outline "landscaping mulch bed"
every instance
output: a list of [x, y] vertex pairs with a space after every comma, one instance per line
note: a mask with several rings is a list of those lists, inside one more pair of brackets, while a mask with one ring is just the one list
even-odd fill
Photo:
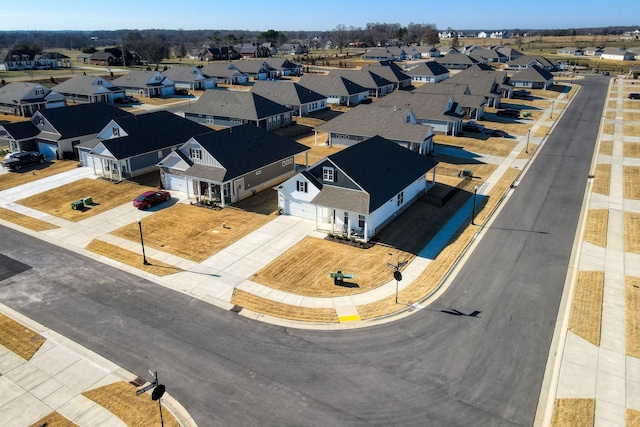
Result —
[[600, 271], [580, 271], [578, 273], [568, 329], [596, 346], [600, 344], [603, 293], [604, 285], [604, 272]]

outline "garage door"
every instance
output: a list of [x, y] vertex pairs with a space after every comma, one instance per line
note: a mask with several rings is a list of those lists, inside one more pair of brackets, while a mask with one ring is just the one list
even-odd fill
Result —
[[176, 175], [169, 174], [165, 174], [166, 184], [168, 190], [177, 191], [187, 193], [187, 185], [185, 177]]
[[287, 213], [290, 215], [311, 220], [315, 220], [315, 206], [308, 203], [293, 201], [295, 200], [290, 200], [288, 204], [288, 213], [285, 209], [285, 213]]
[[38, 142], [38, 151], [45, 155], [47, 158], [52, 159], [56, 159], [57, 157], [57, 145], [43, 142]]

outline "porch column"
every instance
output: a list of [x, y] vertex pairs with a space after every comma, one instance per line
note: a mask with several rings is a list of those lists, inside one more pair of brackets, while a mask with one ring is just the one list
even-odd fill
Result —
[[221, 203], [222, 207], [224, 207], [226, 203], [225, 192], [225, 188], [224, 183], [221, 183], [220, 187], [221, 191]]
[[368, 233], [367, 235], [368, 229], [368, 222], [365, 218], [363, 233], [363, 237], [365, 242], [369, 241], [368, 240]]
[[335, 232], [335, 209], [331, 209], [331, 233], [334, 234]]
[[213, 198], [212, 195], [212, 186], [211, 182], [208, 182], [208, 189], [209, 197], [212, 201]]
[[201, 200], [201, 187], [199, 179], [198, 181], [194, 181], [198, 184], [196, 186], [197, 188], [197, 199], [200, 200]]
[[432, 181], [432, 185], [435, 185], [436, 179], [436, 170], [437, 166], [434, 166], [433, 170]]

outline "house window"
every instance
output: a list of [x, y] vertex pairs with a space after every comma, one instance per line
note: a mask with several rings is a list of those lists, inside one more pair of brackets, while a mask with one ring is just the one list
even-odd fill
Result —
[[113, 136], [119, 136], [119, 128], [117, 127], [113, 127], [112, 130]]
[[158, 152], [157, 154], [159, 159], [162, 159], [163, 158], [163, 154], [162, 151], [158, 151]]
[[282, 167], [284, 167], [291, 164], [292, 162], [293, 164], [293, 158], [289, 158], [287, 159], [282, 161]]
[[42, 89], [36, 89], [35, 92], [35, 94], [39, 96], [43, 96], [44, 94], [44, 90]]
[[97, 84], [100, 85], [104, 84], [103, 83], [103, 81], [101, 80], [97, 80]]
[[403, 204], [403, 200], [404, 196], [403, 192], [402, 192], [398, 194], [397, 199], [397, 206], [401, 206]]
[[335, 180], [335, 172], [333, 167], [323, 167], [323, 181], [334, 182]]
[[358, 218], [358, 225], [360, 229], [363, 229], [365, 226], [365, 216], [363, 215], [359, 215]]
[[260, 170], [256, 171], [256, 176], [261, 174], [261, 172], [263, 171]]
[[195, 149], [191, 148], [190, 151], [190, 158], [193, 159], [201, 160], [202, 158], [200, 149]]
[[307, 193], [308, 188], [307, 185], [308, 183], [304, 181], [297, 181], [297, 191]]

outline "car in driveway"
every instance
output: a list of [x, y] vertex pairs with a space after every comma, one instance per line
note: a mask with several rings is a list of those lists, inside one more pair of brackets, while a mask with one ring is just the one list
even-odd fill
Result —
[[628, 96], [629, 99], [640, 99], [640, 93], [630, 93]]
[[37, 152], [19, 152], [14, 154], [2, 161], [2, 166], [11, 170], [18, 170], [25, 166], [41, 163], [45, 163], [45, 155], [41, 153]]
[[189, 95], [189, 93], [187, 89], [176, 89], [175, 92], [176, 95], [180, 95], [185, 96]]
[[133, 200], [133, 206], [139, 209], [147, 209], [156, 204], [164, 201], [168, 201], [172, 198], [169, 192], [165, 190], [158, 190], [156, 191], [148, 191], [141, 194]]
[[516, 98], [528, 98], [531, 96], [531, 92], [526, 90], [514, 90], [513, 93], [513, 97]]
[[466, 132], [477, 133], [482, 133], [483, 129], [483, 127], [473, 123], [466, 123], [462, 125], [462, 130]]
[[520, 116], [520, 112], [519, 110], [511, 109], [503, 109], [497, 111], [496, 115], [500, 117], [515, 118], [519, 118]]
[[506, 132], [502, 130], [498, 129], [485, 129], [485, 134], [490, 136], [506, 138], [507, 137], [509, 137], [509, 134]]

